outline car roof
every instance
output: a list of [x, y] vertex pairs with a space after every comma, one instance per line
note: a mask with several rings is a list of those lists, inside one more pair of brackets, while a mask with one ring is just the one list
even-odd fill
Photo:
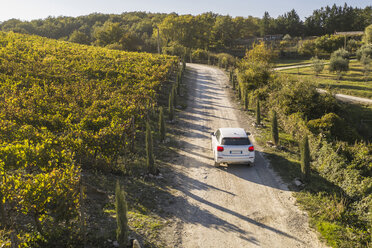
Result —
[[219, 128], [219, 129], [221, 133], [222, 137], [247, 137], [247, 135], [244, 129], [242, 128]]

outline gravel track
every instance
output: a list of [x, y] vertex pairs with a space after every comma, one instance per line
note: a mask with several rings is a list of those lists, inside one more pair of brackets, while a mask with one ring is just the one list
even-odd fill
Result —
[[172, 206], [174, 221], [176, 228], [171, 247], [193, 248], [198, 247], [302, 247], [325, 247], [318, 239], [316, 234], [308, 225], [308, 219], [306, 214], [298, 209], [292, 194], [272, 170], [256, 145], [256, 165], [252, 167], [245, 165], [231, 165], [215, 168], [213, 164], [210, 137], [210, 133], [220, 127], [251, 127], [243, 118], [240, 111], [229, 101], [227, 84], [228, 79], [224, 72], [214, 67], [195, 64], [187, 64], [186, 81], [188, 85], [189, 96], [187, 109], [180, 114], [178, 121], [180, 128], [180, 149], [176, 151], [175, 158], [173, 162], [174, 172], [174, 180], [177, 184], [176, 201]]

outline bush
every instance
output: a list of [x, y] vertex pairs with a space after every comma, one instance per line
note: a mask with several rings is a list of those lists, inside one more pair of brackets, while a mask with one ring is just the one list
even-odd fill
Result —
[[194, 62], [205, 63], [208, 61], [208, 51], [201, 49], [197, 49], [192, 52], [192, 59]]
[[356, 56], [359, 61], [361, 60], [362, 56], [364, 56], [372, 58], [372, 44], [366, 44], [368, 45], [364, 45], [357, 51]]
[[344, 45], [344, 37], [339, 35], [323, 35], [325, 36], [318, 37], [315, 41], [315, 45], [317, 49], [328, 53], [331, 53], [343, 47]]
[[340, 79], [342, 75], [342, 72], [347, 72], [349, 69], [349, 54], [346, 50], [342, 49], [338, 49], [340, 50], [335, 51], [331, 56], [329, 67], [329, 71], [332, 72], [336, 72], [338, 76], [338, 79]]
[[84, 33], [80, 31], [76, 30], [70, 35], [70, 36], [68, 41], [81, 44], [90, 44], [90, 38]]
[[318, 57], [316, 56], [312, 58], [311, 59], [311, 60], [313, 64], [313, 70], [316, 76], [317, 76], [323, 71], [325, 64], [323, 60], [318, 59]]
[[310, 120], [307, 125], [310, 131], [317, 135], [321, 134], [329, 140], [340, 140], [344, 141], [353, 142], [358, 138], [357, 132], [351, 128], [348, 124], [335, 113], [328, 113], [323, 116], [319, 119]]
[[181, 57], [184, 57], [187, 49], [182, 45], [181, 45], [176, 42], [171, 42], [168, 47], [163, 47], [162, 50], [163, 54], [169, 55], [173, 55]]
[[363, 44], [362, 41], [360, 41], [353, 39], [351, 39], [347, 41], [347, 50], [352, 53], [355, 53], [362, 45]]
[[342, 57], [344, 59], [349, 59], [350, 57], [350, 53], [346, 50], [342, 48], [340, 49], [339, 49], [332, 53], [331, 57]]
[[225, 53], [220, 53], [216, 55], [216, 56], [218, 60], [218, 65], [223, 68], [233, 67], [235, 64], [235, 59], [232, 55]]
[[117, 43], [110, 44], [106, 46], [105, 47], [105, 48], [113, 50], [123, 50], [123, 46], [119, 43], [115, 42]]
[[322, 95], [317, 92], [316, 87], [313, 83], [306, 81], [299, 81], [292, 79], [278, 77], [271, 85], [271, 91], [269, 94], [269, 107], [274, 108], [278, 111], [287, 116], [298, 113], [305, 120], [316, 119], [322, 117], [326, 113], [331, 112], [335, 112], [339, 109], [336, 99], [332, 95], [326, 94]]
[[299, 54], [305, 56], [312, 56], [316, 55], [316, 50], [315, 40], [304, 40], [300, 46], [299, 45], [298, 52]]
[[365, 28], [365, 32], [364, 39], [365, 44], [372, 44], [372, 24], [370, 25]]

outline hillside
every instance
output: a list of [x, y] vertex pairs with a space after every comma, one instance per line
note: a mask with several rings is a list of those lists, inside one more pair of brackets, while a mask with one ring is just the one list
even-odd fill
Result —
[[133, 128], [141, 130], [149, 110], [157, 105], [159, 95], [177, 61], [174, 57], [117, 51], [65, 42], [34, 36], [0, 32], [0, 140], [1, 202], [0, 209], [2, 221], [0, 236], [3, 244], [9, 244], [9, 240], [34, 247], [63, 244], [75, 247], [81, 243], [79, 219], [83, 195], [80, 190], [82, 170], [89, 169], [111, 172], [123, 172], [118, 162], [122, 158], [127, 156], [131, 141], [134, 137]]
[[245, 17], [235, 17], [209, 12], [197, 15], [181, 15], [174, 13], [167, 14], [140, 12], [125, 12], [121, 14], [109, 14], [93, 13], [89, 15], [76, 17], [67, 17], [63, 16], [27, 21], [12, 19], [0, 23], [0, 30], [29, 34], [33, 34], [55, 39], [66, 40], [83, 44], [89, 44], [101, 46], [106, 46], [116, 49], [135, 51], [157, 52], [157, 34], [160, 30], [160, 47], [170, 54], [184, 53], [185, 48], [193, 50], [202, 49], [216, 53], [226, 52], [238, 56], [243, 56], [248, 45], [249, 48], [255, 38], [279, 34], [283, 36], [287, 34], [292, 37], [321, 36], [327, 34], [332, 34], [336, 31], [361, 31], [372, 23], [372, 5], [364, 8], [351, 7], [346, 4], [339, 6], [335, 4], [314, 10], [313, 14], [301, 20], [295, 9], [273, 18], [267, 11], [261, 18], [249, 16]]

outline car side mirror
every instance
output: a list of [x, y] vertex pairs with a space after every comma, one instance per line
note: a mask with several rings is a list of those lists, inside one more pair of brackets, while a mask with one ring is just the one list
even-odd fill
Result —
[[252, 134], [250, 132], [246, 132], [247, 136], [250, 136]]
[[213, 132], [210, 133], [212, 134], [210, 135], [215, 136], [215, 133]]

